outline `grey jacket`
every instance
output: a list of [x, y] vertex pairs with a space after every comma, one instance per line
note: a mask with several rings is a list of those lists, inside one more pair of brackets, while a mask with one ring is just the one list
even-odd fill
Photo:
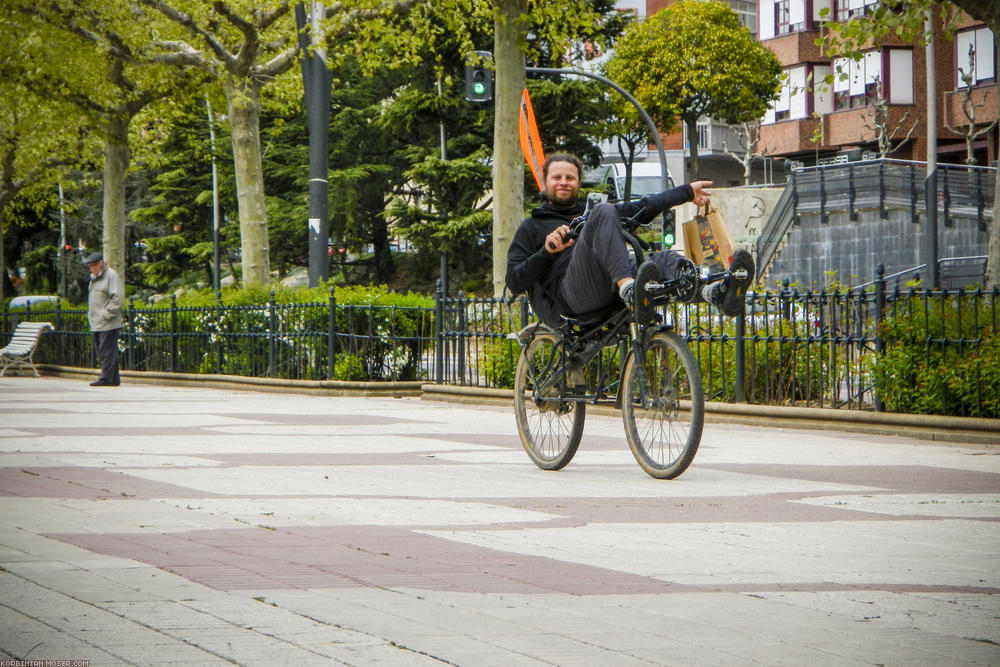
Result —
[[124, 289], [122, 281], [116, 271], [106, 265], [103, 270], [96, 278], [92, 277], [89, 288], [88, 311], [88, 319], [92, 331], [106, 331], [120, 328], [122, 323], [121, 312], [124, 301]]

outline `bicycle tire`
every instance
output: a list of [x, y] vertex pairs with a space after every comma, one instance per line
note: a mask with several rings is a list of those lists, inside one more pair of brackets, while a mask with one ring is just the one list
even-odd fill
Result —
[[557, 336], [537, 336], [522, 351], [517, 364], [514, 383], [515, 413], [518, 431], [524, 449], [533, 462], [542, 470], [558, 470], [566, 466], [574, 456], [581, 440], [585, 418], [585, 407], [583, 403], [560, 400], [558, 387], [549, 388], [548, 392], [552, 397], [535, 398], [535, 379], [548, 377], [562, 360], [561, 339]]
[[[683, 339], [673, 332], [660, 332], [653, 334], [642, 349], [648, 381], [650, 406], [643, 408], [635, 352], [629, 354], [623, 378], [622, 416], [629, 446], [638, 463], [647, 474], [658, 479], [673, 479], [683, 473], [693, 461], [700, 443], [704, 420], [704, 399], [700, 371], [693, 355]], [[687, 401], [690, 407], [687, 422], [680, 419], [681, 401]]]

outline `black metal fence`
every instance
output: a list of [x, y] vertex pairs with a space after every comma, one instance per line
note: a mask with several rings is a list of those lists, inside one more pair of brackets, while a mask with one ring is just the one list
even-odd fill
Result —
[[[121, 367], [128, 370], [218, 374], [296, 379], [335, 379], [387, 381], [425, 379], [427, 351], [435, 347], [434, 308], [343, 304], [337, 304], [333, 289], [327, 302], [284, 304], [271, 299], [264, 305], [180, 307], [173, 298], [169, 307], [137, 307], [133, 301], [124, 309], [119, 341]], [[44, 336], [35, 355], [35, 362], [85, 368], [97, 365], [85, 310], [56, 308], [3, 310], [2, 330], [9, 333], [21, 319], [52, 322], [56, 332]]]
[[[744, 317], [723, 318], [705, 304], [674, 304], [662, 316], [686, 337], [701, 366], [706, 393], [711, 400], [992, 417], [1000, 418], [1000, 291], [891, 289], [881, 271], [872, 286], [840, 292], [799, 292], [788, 289], [749, 295]], [[508, 306], [502, 300], [438, 295], [432, 308], [337, 304], [333, 290], [328, 302], [239, 306], [144, 308], [128, 305], [119, 342], [124, 369], [307, 379], [410, 380], [483, 387], [511, 387], [520, 346], [506, 335], [531, 320], [530, 308], [523, 298]], [[11, 332], [19, 319], [50, 320], [57, 331], [43, 336], [35, 362], [93, 368], [96, 364], [84, 310], [57, 309], [3, 310], [2, 331]]]

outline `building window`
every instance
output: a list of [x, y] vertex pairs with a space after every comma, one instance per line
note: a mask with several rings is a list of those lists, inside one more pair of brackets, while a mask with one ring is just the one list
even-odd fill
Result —
[[[883, 79], [882, 66], [882, 54], [878, 51], [865, 52], [857, 62], [846, 58], [840, 58], [834, 61], [834, 109], [839, 110], [865, 107], [869, 104], [875, 102], [878, 96], [879, 81]], [[883, 96], [889, 100], [888, 92], [883, 85]]]
[[842, 22], [846, 21], [853, 16], [861, 16], [866, 14], [873, 7], [878, 4], [879, 0], [834, 0], [835, 10], [832, 14], [834, 15], [837, 22]]
[[890, 48], [883, 51], [876, 50], [865, 52], [858, 61], [842, 58], [836, 59], [833, 64], [833, 109], [838, 110], [861, 108], [877, 101], [881, 82], [881, 96], [891, 104], [913, 104], [913, 55], [911, 49], [899, 48]]
[[955, 36], [956, 52], [956, 89], [966, 88], [966, 81], [971, 81], [973, 86], [996, 81], [995, 66], [995, 47], [994, 36], [990, 28], [983, 27], [961, 32]]
[[788, 34], [791, 30], [789, 6], [789, 0], [777, 0], [774, 5], [775, 21], [775, 34]]

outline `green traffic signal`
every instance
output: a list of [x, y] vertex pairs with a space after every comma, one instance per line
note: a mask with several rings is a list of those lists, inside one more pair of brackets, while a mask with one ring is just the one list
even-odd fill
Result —
[[493, 71], [487, 66], [492, 60], [492, 53], [485, 51], [477, 51], [467, 54], [465, 68], [465, 97], [467, 101], [479, 103], [489, 102], [493, 96]]

